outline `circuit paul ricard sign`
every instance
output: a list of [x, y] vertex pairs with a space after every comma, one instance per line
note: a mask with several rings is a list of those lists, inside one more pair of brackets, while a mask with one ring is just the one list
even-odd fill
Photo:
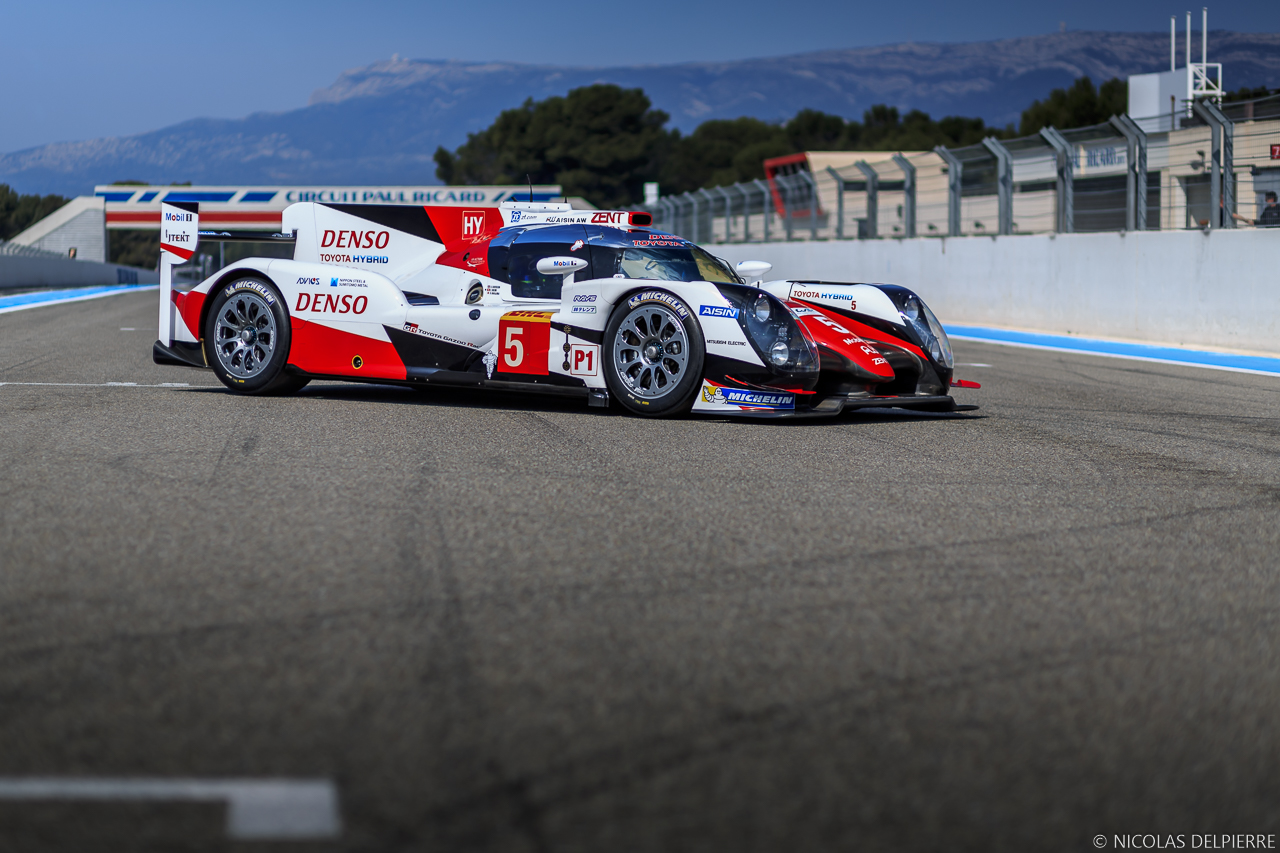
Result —
[[192, 186], [186, 187], [101, 185], [95, 187], [95, 196], [104, 200], [107, 227], [115, 229], [130, 228], [160, 228], [162, 204], [199, 204], [201, 223], [207, 227], [272, 230], [280, 228], [282, 211], [291, 204], [302, 202], [341, 204], [381, 204], [498, 207], [503, 201], [552, 201], [562, 197], [559, 185], [509, 186], [368, 186]]

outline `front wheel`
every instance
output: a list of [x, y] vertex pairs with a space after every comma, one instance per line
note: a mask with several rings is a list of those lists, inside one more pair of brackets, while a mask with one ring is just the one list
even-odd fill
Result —
[[293, 393], [307, 384], [309, 379], [285, 373], [291, 339], [289, 318], [279, 291], [268, 282], [253, 278], [241, 278], [221, 286], [215, 294], [206, 318], [204, 335], [208, 362], [222, 383], [237, 393], [252, 395]]
[[705, 356], [705, 346], [700, 328], [693, 314], [682, 300], [667, 291], [644, 291], [625, 298], [610, 318], [604, 338], [605, 381], [612, 395], [626, 408], [636, 414], [655, 417], [674, 414], [688, 410], [698, 390]]

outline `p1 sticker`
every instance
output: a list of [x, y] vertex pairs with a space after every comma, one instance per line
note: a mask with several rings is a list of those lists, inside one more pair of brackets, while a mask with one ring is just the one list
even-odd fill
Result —
[[571, 344], [569, 356], [570, 368], [570, 375], [579, 376], [599, 376], [600, 346], [595, 344]]

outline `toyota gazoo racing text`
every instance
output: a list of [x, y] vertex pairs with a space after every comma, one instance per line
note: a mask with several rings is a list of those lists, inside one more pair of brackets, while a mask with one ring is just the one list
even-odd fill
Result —
[[952, 354], [946, 333], [922, 299], [894, 285], [761, 280], [771, 266], [750, 260], [734, 268], [682, 238], [653, 230], [647, 212], [573, 210], [568, 204], [508, 203], [496, 209], [307, 203], [287, 207], [278, 241], [293, 241], [293, 260], [253, 258], [234, 263], [185, 293], [171, 288], [166, 266], [189, 258], [198, 239], [242, 239], [233, 235], [198, 232], [183, 216], [199, 217], [195, 204], [165, 212], [188, 233], [164, 232], [160, 335], [153, 349], [156, 362], [211, 368], [228, 388], [243, 394], [290, 393], [319, 378], [416, 386], [465, 386], [576, 395], [597, 406], [615, 400], [630, 412], [651, 417], [687, 412], [772, 418], [836, 414], [848, 408], [888, 406], [954, 412]]

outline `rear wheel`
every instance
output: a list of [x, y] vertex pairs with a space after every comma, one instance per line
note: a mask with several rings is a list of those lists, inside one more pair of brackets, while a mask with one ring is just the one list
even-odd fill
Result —
[[291, 337], [289, 318], [281, 294], [271, 283], [254, 278], [242, 278], [218, 287], [206, 318], [204, 335], [208, 361], [218, 378], [230, 389], [238, 393], [256, 395], [293, 393], [305, 386], [310, 379], [285, 373]]
[[604, 339], [605, 379], [611, 393], [627, 409], [637, 414], [656, 417], [687, 411], [691, 405], [701, 378], [705, 349], [701, 331], [692, 313], [682, 300], [664, 291], [648, 291], [639, 299], [633, 296], [623, 301], [609, 320]]

